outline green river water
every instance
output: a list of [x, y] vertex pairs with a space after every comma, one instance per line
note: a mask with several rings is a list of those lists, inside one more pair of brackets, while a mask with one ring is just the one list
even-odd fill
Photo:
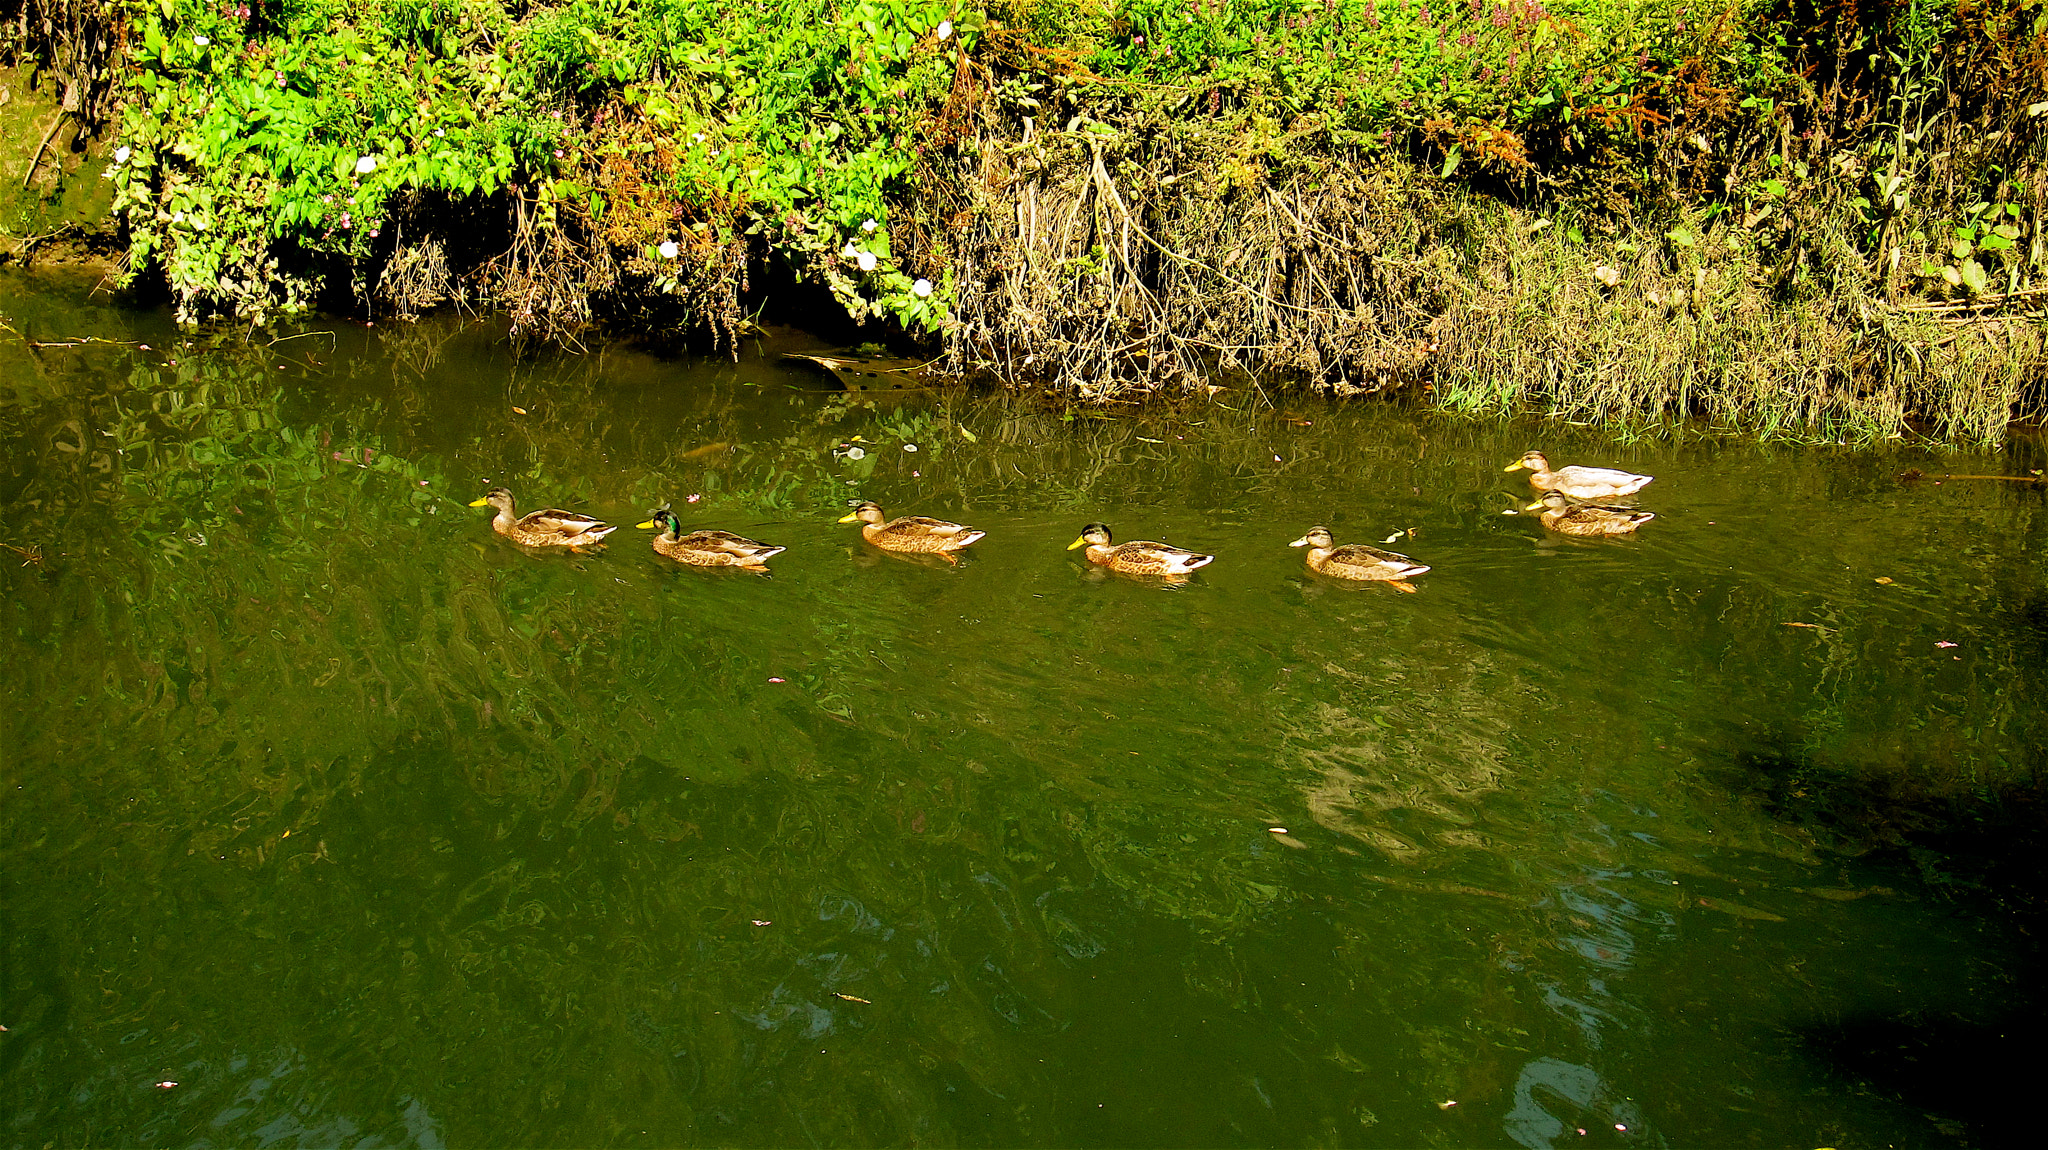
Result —
[[[737, 363], [619, 348], [517, 357], [491, 325], [325, 326], [271, 345], [177, 335], [164, 318], [12, 277], [0, 281], [0, 698], [0, 1026], [0, 1137], [9, 1145], [1968, 1145], [2010, 1134], [2002, 1052], [2040, 1017], [2035, 905], [1998, 843], [2026, 835], [2048, 733], [2048, 520], [2039, 485], [1943, 475], [2023, 475], [2044, 463], [2036, 439], [1992, 455], [1775, 447], [1701, 435], [1637, 442], [1540, 420], [1498, 423], [1228, 390], [1212, 404], [1101, 415], [958, 391], [857, 403], [824, 374], [751, 344]], [[1659, 516], [1630, 541], [1547, 538], [1505, 464], [1528, 449], [1657, 475], [1639, 502]], [[470, 501], [491, 484], [626, 525], [599, 555], [530, 555], [496, 537]], [[768, 576], [677, 568], [630, 526], [669, 499], [685, 519], [787, 546]], [[989, 532], [956, 568], [878, 554], [836, 519], [855, 496]], [[1288, 543], [1315, 522], [1434, 564], [1413, 595], [1310, 577]], [[1220, 557], [1183, 586], [1101, 576], [1064, 547], [1090, 519]]]

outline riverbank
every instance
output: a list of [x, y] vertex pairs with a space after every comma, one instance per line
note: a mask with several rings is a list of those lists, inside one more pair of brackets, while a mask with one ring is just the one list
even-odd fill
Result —
[[[504, 309], [516, 336], [579, 342], [620, 324], [728, 344], [764, 311], [800, 298], [969, 373], [1094, 401], [1201, 388], [1223, 371], [1341, 394], [1405, 391], [1455, 411], [1533, 410], [1635, 426], [1695, 416], [1777, 438], [1863, 441], [1907, 435], [1983, 444], [2048, 408], [2048, 253], [2041, 234], [2048, 37], [2034, 8], [2016, 1], [1865, 4], [1851, 11], [1628, 0], [1206, 4], [1012, 1], [973, 11], [936, 0], [815, 0], [769, 14], [689, 0], [510, 5], [491, 0], [282, 0], [224, 7], [191, 1], [103, 8], [61, 0], [11, 0], [14, 15], [66, 15], [43, 37], [10, 32], [9, 55], [105, 126], [97, 142], [132, 284], [162, 283], [185, 321], [255, 324], [313, 306], [398, 318], [453, 304]], [[78, 52], [83, 42], [116, 46], [96, 64]]]

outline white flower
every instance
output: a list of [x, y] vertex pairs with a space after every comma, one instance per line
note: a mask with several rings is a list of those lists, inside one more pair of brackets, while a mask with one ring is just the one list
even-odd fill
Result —
[[858, 248], [850, 241], [849, 241], [842, 250], [840, 254], [844, 259], [851, 260], [857, 260], [861, 254]]
[[126, 146], [121, 146], [114, 151], [113, 156], [116, 165], [125, 163], [131, 154], [130, 148]]
[[193, 42], [196, 46], [203, 47], [210, 45], [210, 38], [204, 35], [194, 35]]
[[184, 214], [182, 210], [173, 213], [170, 220], [174, 223], [178, 223], [182, 222], [184, 218]]
[[858, 446], [851, 446], [844, 452], [844, 457], [849, 460], [857, 461], [863, 459], [866, 453], [864, 449]]
[[858, 253], [857, 264], [862, 272], [872, 272], [876, 267], [878, 262], [876, 256], [870, 252], [863, 251]]
[[359, 156], [354, 167], [355, 174], [359, 176], [372, 173], [377, 168], [377, 161], [375, 157], [368, 155]]
[[872, 233], [877, 229], [878, 225], [876, 220], [869, 218], [862, 224], [861, 229], [864, 233]]
[[445, 133], [444, 129], [438, 127], [434, 129], [432, 134], [436, 137], [445, 137]]
[[920, 298], [927, 298], [932, 294], [933, 286], [928, 279], [920, 278], [914, 282], [911, 288], [912, 294]]
[[950, 20], [944, 20], [938, 26], [936, 30], [936, 35], [939, 40], [944, 40], [950, 37], [953, 27]]
[[662, 243], [657, 250], [664, 259], [672, 259], [676, 257], [679, 249], [675, 241], [669, 240]]

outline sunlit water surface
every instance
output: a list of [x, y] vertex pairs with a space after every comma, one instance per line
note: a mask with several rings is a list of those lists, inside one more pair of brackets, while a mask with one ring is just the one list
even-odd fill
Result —
[[[1942, 884], [1943, 866], [1832, 810], [1828, 795], [1992, 796], [2040, 770], [2047, 633], [2043, 499], [2031, 485], [1941, 475], [2026, 473], [2034, 445], [1990, 457], [1756, 447], [1731, 437], [1639, 442], [1541, 421], [1505, 425], [1227, 391], [1221, 405], [1100, 416], [957, 392], [861, 404], [772, 344], [705, 361], [624, 350], [517, 358], [489, 327], [329, 328], [267, 346], [176, 336], [158, 315], [112, 310], [5, 280], [0, 307], [17, 330], [0, 350], [0, 653], [6, 793], [0, 812], [0, 1119], [8, 1144], [1853, 1145], [1951, 1143], [1968, 1123], [1832, 1064], [1825, 1036], [1859, 1019], [1921, 1014], [1995, 1026], [2030, 942]], [[1547, 538], [1503, 465], [1528, 449], [1655, 474], [1640, 539]], [[530, 555], [497, 538], [467, 501], [494, 484], [626, 524], [601, 555]], [[958, 567], [878, 554], [836, 520], [850, 497], [975, 524], [989, 535]], [[668, 500], [685, 518], [787, 546], [769, 577], [677, 568], [629, 526]], [[1315, 522], [1434, 564], [1413, 595], [1311, 577], [1288, 543]], [[1089, 520], [1220, 556], [1181, 587], [1101, 576], [1064, 547]]]

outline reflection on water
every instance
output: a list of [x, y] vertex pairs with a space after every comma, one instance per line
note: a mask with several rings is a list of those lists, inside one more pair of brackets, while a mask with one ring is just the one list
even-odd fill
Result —
[[[1725, 440], [1620, 445], [1586, 428], [1453, 422], [1367, 405], [1213, 406], [1109, 416], [951, 393], [868, 407], [772, 354], [684, 364], [627, 351], [518, 360], [482, 328], [337, 329], [261, 346], [176, 336], [153, 315], [89, 309], [9, 280], [8, 318], [32, 340], [83, 334], [114, 342], [0, 351], [5, 807], [0, 1082], [17, 1143], [461, 1143], [1458, 1144], [1930, 1142], [1927, 1108], [1866, 1087], [1790, 1036], [1871, 1010], [1980, 1017], [2015, 961], [2003, 923], [1959, 914], [1941, 861], [1862, 853], [1916, 832], [1884, 820], [2029, 785], [2047, 741], [2048, 555], [2036, 485], [1938, 477], [2026, 470], [2031, 443], [1994, 458], [1770, 450]], [[684, 521], [785, 544], [768, 577], [674, 565], [626, 529], [599, 555], [531, 555], [496, 537], [467, 501], [500, 482], [521, 498], [632, 524], [669, 501]], [[1557, 539], [1516, 508], [1528, 487], [1500, 468], [1528, 448], [1658, 475], [1640, 501], [1659, 516], [1634, 540]], [[1288, 543], [1316, 522], [1434, 565], [1412, 596], [1313, 577]], [[958, 566], [901, 561], [835, 522], [852, 497], [989, 531]], [[1090, 520], [1219, 556], [1184, 586], [1108, 578], [1063, 547]]]

